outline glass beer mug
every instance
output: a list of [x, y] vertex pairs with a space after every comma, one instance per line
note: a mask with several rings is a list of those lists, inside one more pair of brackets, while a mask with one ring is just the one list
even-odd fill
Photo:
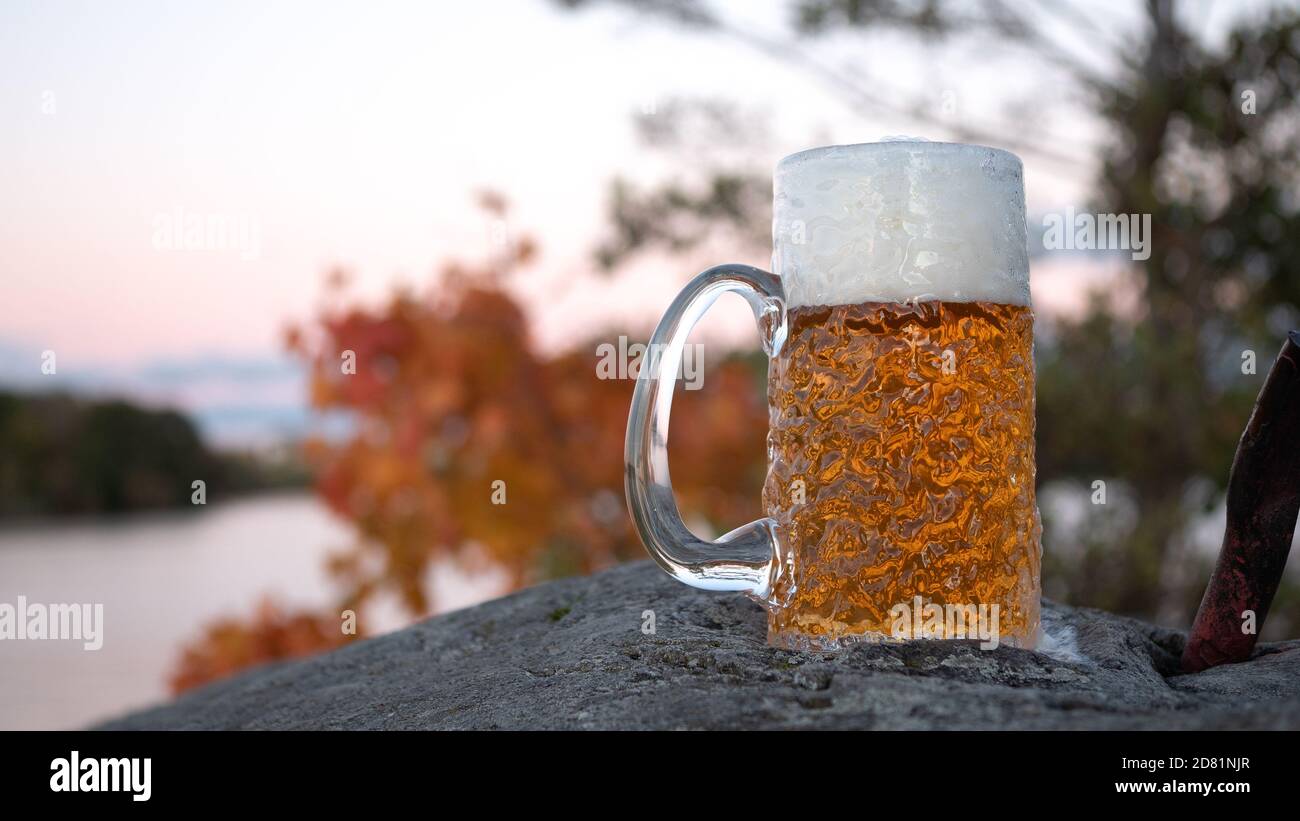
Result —
[[[677, 297], [656, 329], [635, 388], [626, 438], [626, 488], [631, 515], [648, 552], [670, 575], [697, 588], [745, 592], [768, 609], [770, 644], [793, 649], [827, 649], [862, 641], [919, 638], [970, 638], [1032, 648], [1039, 635], [1041, 531], [1035, 499], [1034, 372], [1022, 164], [1012, 153], [980, 146], [914, 140], [815, 148], [782, 159], [774, 176], [773, 274], [744, 265], [719, 265], [700, 274]], [[697, 537], [684, 525], [673, 497], [667, 458], [668, 424], [674, 385], [687, 335], [708, 307], [726, 291], [741, 294], [752, 307], [769, 363], [768, 471], [762, 497], [765, 516], [710, 542]]]

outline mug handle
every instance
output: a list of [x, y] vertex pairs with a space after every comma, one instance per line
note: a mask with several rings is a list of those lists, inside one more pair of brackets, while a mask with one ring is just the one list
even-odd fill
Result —
[[684, 347], [690, 331], [717, 298], [727, 292], [737, 292], [748, 301], [758, 325], [763, 347], [769, 357], [777, 356], [786, 337], [786, 313], [783, 289], [779, 277], [746, 265], [728, 264], [712, 267], [696, 276], [674, 300], [655, 330], [637, 376], [627, 430], [625, 452], [625, 480], [628, 503], [635, 527], [653, 559], [672, 576], [693, 587], [717, 591], [739, 591], [769, 605], [773, 585], [781, 569], [779, 532], [775, 520], [765, 517], [725, 534], [716, 541], [699, 540], [682, 522], [669, 477], [667, 443], [671, 402]]

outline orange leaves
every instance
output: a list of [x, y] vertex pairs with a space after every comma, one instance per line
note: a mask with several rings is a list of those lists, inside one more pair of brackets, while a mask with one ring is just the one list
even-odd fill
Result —
[[[322, 348], [312, 353], [313, 380], [320, 407], [351, 412], [357, 420], [356, 436], [342, 444], [313, 443], [310, 453], [317, 470], [318, 489], [331, 508], [355, 522], [361, 537], [357, 550], [374, 554], [383, 570], [366, 578], [357, 568], [376, 562], [354, 562], [340, 578], [353, 589], [398, 591], [411, 612], [422, 615], [430, 606], [420, 580], [434, 561], [475, 552], [507, 571], [513, 583], [520, 586], [560, 573], [586, 572], [643, 553], [623, 509], [623, 445], [633, 382], [598, 378], [595, 341], [557, 357], [544, 357], [531, 348], [523, 309], [509, 293], [471, 276], [464, 266], [433, 298], [422, 301], [400, 294], [374, 313], [352, 310], [341, 319], [325, 318]], [[758, 514], [767, 414], [760, 373], [750, 361], [729, 358], [710, 368], [704, 391], [682, 391], [672, 454], [687, 508], [726, 529]], [[356, 375], [335, 373], [337, 357], [347, 348], [356, 352]]]
[[[360, 607], [377, 594], [395, 595], [413, 616], [429, 612], [429, 572], [442, 560], [495, 566], [517, 587], [560, 575], [586, 572], [644, 554], [624, 507], [623, 446], [633, 381], [598, 378], [597, 338], [561, 356], [543, 356], [530, 343], [524, 307], [498, 283], [537, 253], [530, 238], [507, 238], [485, 266], [447, 265], [429, 299], [399, 292], [378, 308], [353, 307], [326, 313], [313, 328], [290, 335], [291, 348], [310, 364], [312, 406], [351, 415], [356, 427], [347, 441], [309, 441], [306, 450], [322, 500], [355, 525], [358, 538], [349, 553], [333, 557], [329, 565], [348, 607]], [[671, 449], [673, 473], [688, 521], [704, 520], [721, 533], [757, 516], [763, 476], [767, 416], [759, 354], [753, 360], [721, 358], [708, 369], [703, 390], [679, 392]], [[252, 624], [218, 623], [186, 657], [176, 681], [183, 687], [277, 655], [333, 645], [307, 616], [298, 621], [264, 608]], [[487, 195], [483, 204], [496, 219], [504, 218], [506, 204]], [[599, 330], [600, 317], [580, 317], [574, 326]]]
[[[344, 445], [317, 451], [321, 491], [333, 507], [356, 521], [364, 535], [393, 555], [416, 556], [415, 567], [443, 555], [454, 556], [471, 540], [522, 585], [548, 575], [546, 553], [562, 554], [564, 566], [580, 573], [641, 552], [622, 512], [622, 450], [632, 382], [597, 378], [593, 344], [557, 358], [545, 359], [530, 349], [523, 311], [507, 292], [483, 287], [449, 288], [427, 304], [397, 298], [378, 316], [349, 315], [348, 323], [327, 323], [330, 351], [317, 357], [317, 363], [331, 362], [331, 353], [348, 344], [358, 344], [358, 378], [379, 351], [394, 362], [392, 374], [366, 381], [364, 389], [323, 391], [332, 406], [356, 412], [361, 425], [356, 438]], [[766, 410], [758, 378], [742, 361], [726, 361], [711, 370], [714, 389], [683, 393], [678, 434], [688, 447], [674, 448], [675, 458], [685, 464], [685, 493], [719, 518], [758, 510]], [[406, 603], [414, 612], [423, 612], [428, 603], [413, 594]], [[493, 503], [493, 482], [503, 482], [505, 503]], [[317, 371], [316, 381], [333, 382], [335, 376]], [[692, 493], [703, 478], [709, 489]]]
[[287, 613], [270, 600], [262, 600], [252, 621], [247, 622], [231, 619], [223, 620], [209, 626], [200, 640], [186, 647], [169, 683], [175, 693], [228, 675], [244, 668], [271, 661], [308, 655], [339, 646], [356, 637], [342, 633], [342, 619], [302, 612]]
[[360, 408], [378, 407], [384, 402], [389, 391], [399, 383], [400, 355], [409, 347], [412, 331], [402, 320], [402, 316], [391, 317], [373, 316], [354, 310], [341, 317], [325, 319], [322, 324], [334, 348], [316, 363], [313, 400], [319, 408], [339, 404]]

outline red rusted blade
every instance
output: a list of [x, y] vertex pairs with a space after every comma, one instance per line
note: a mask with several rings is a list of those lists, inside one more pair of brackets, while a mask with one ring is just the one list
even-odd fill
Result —
[[[1227, 524], [1220, 555], [1198, 611], [1182, 659], [1182, 669], [1191, 673], [1214, 666], [1249, 659], [1283, 573], [1300, 509], [1300, 332], [1291, 331], [1268, 375], [1240, 441], [1231, 468], [1227, 498]], [[1254, 613], [1254, 631], [1248, 630], [1247, 613]]]

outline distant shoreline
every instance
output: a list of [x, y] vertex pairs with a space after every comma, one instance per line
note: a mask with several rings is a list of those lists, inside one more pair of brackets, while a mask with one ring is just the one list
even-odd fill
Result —
[[275, 498], [293, 499], [298, 498], [316, 498], [309, 486], [283, 486], [238, 491], [218, 499], [210, 499], [205, 505], [195, 505], [141, 508], [110, 512], [81, 512], [34, 514], [0, 516], [0, 536], [25, 532], [54, 529], [64, 526], [111, 526], [138, 522], [146, 519], [161, 520], [171, 519], [180, 521], [219, 511], [242, 502]]
[[113, 515], [142, 511], [182, 510], [214, 500], [274, 489], [310, 487], [311, 474], [295, 442], [271, 451], [216, 449], [203, 439], [191, 418], [177, 410], [145, 407], [123, 398], [91, 399], [58, 392], [30, 394], [0, 391], [0, 522], [19, 519], [95, 515]]

